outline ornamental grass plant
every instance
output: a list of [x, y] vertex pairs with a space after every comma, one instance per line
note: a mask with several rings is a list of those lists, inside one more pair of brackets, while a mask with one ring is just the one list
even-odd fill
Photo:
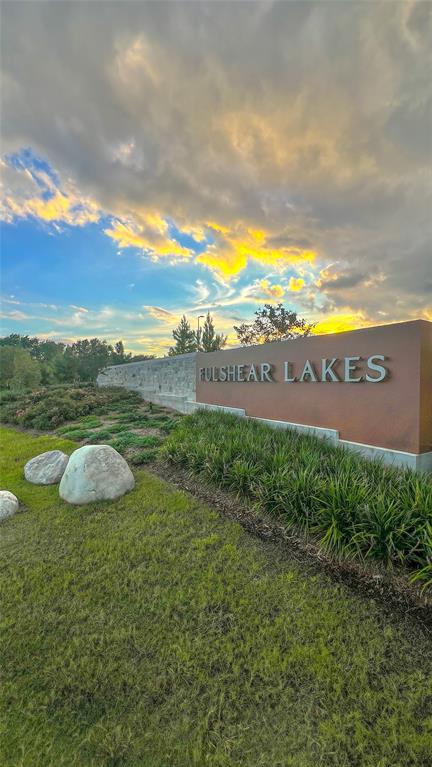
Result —
[[283, 524], [316, 536], [321, 546], [338, 557], [354, 557], [383, 564], [386, 568], [401, 566], [410, 569], [412, 579], [429, 589], [432, 585], [432, 480], [430, 476], [385, 466], [381, 462], [364, 460], [357, 454], [332, 445], [327, 441], [288, 430], [276, 430], [252, 420], [241, 419], [230, 414], [200, 411], [181, 420], [162, 447], [162, 455], [173, 464], [187, 468], [191, 473], [205, 481], [215, 483], [278, 518]]

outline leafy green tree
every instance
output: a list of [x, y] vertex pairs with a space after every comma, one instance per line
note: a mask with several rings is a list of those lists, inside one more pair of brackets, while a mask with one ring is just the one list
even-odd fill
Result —
[[37, 387], [41, 380], [41, 373], [40, 364], [30, 356], [30, 352], [18, 345], [2, 346], [0, 349], [0, 382], [2, 387], [13, 389], [25, 389]]
[[33, 389], [39, 385], [41, 381], [41, 371], [40, 364], [35, 360], [31, 356], [25, 349], [17, 348], [15, 353], [14, 368], [14, 374], [13, 385], [20, 389]]
[[74, 381], [78, 376], [77, 370], [78, 368], [78, 358], [73, 354], [70, 346], [66, 346], [63, 354], [56, 356], [52, 362], [52, 365], [54, 380], [65, 383]]
[[51, 340], [45, 340], [18, 334], [12, 334], [0, 339], [0, 352], [4, 361], [2, 374], [0, 374], [0, 382], [4, 387], [6, 380], [12, 379], [13, 375], [10, 371], [15, 359], [14, 350], [18, 349], [25, 350], [39, 366], [41, 381], [44, 385], [59, 382], [85, 381], [94, 380], [101, 369], [111, 364], [120, 364], [125, 362], [152, 359], [153, 355], [135, 355], [125, 352], [123, 341], [118, 341], [114, 347], [97, 338], [91, 339], [84, 339], [73, 344], [69, 345]]
[[31, 338], [27, 335], [23, 336], [19, 334], [11, 334], [8, 336], [0, 339], [0, 346], [19, 347], [29, 351], [32, 358], [40, 363], [40, 367], [43, 384], [51, 383], [57, 380], [54, 362], [54, 359], [63, 355], [65, 347], [65, 343], [57, 342], [50, 340], [41, 340], [36, 337]]
[[122, 340], [119, 341], [114, 344], [114, 349], [111, 356], [110, 363], [111, 365], [122, 364], [131, 361], [132, 356], [131, 353], [126, 353], [124, 349], [124, 345]]
[[262, 344], [272, 342], [287, 340], [310, 335], [315, 325], [314, 323], [308, 323], [303, 319], [298, 317], [297, 313], [284, 308], [280, 302], [276, 307], [271, 304], [265, 304], [264, 307], [255, 312], [256, 318], [252, 323], [248, 324], [244, 323], [239, 326], [233, 326], [239, 341], [242, 345]]
[[30, 340], [28, 336], [22, 336], [19, 334], [14, 333], [0, 339], [0, 346], [22, 346], [25, 348], [31, 348]]
[[88, 381], [95, 380], [100, 370], [109, 365], [111, 356], [113, 352], [113, 348], [105, 342], [97, 338], [85, 339], [78, 341], [66, 348], [65, 355], [67, 358], [71, 358], [70, 368], [74, 377], [82, 381]]
[[226, 344], [228, 337], [222, 334], [217, 334], [215, 330], [213, 319], [208, 311], [202, 331], [197, 339], [197, 345], [199, 350], [206, 352], [210, 352], [222, 349]]
[[16, 346], [0, 346], [0, 384], [1, 388], [10, 388], [14, 373], [14, 359], [16, 350]]
[[169, 357], [196, 351], [197, 347], [197, 341], [195, 332], [191, 328], [189, 323], [185, 315], [183, 315], [178, 326], [173, 330], [172, 334], [175, 341], [175, 345], [169, 349]]

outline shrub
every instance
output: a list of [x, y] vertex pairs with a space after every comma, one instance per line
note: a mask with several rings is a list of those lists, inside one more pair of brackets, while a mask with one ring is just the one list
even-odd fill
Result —
[[180, 420], [178, 417], [170, 417], [169, 419], [161, 423], [160, 427], [159, 427], [161, 431], [168, 434], [169, 433], [176, 427]]
[[138, 394], [116, 387], [106, 387], [98, 388], [94, 385], [81, 386], [59, 385], [50, 387], [46, 387], [30, 393], [20, 395], [12, 401], [6, 402], [0, 402], [0, 420], [5, 423], [12, 423], [43, 430], [51, 430], [56, 428], [67, 421], [75, 421], [79, 419], [87, 419], [84, 425], [89, 426], [91, 422], [88, 417], [95, 423], [94, 415], [102, 415], [112, 408], [116, 408], [121, 404], [127, 404], [129, 408], [133, 402], [135, 407], [142, 401]]
[[134, 447], [156, 447], [160, 445], [161, 440], [157, 437], [144, 435], [139, 435], [132, 432], [122, 432], [115, 439], [110, 442], [111, 446], [119, 452], [122, 453], [129, 448]]
[[82, 427], [91, 428], [97, 428], [101, 426], [102, 426], [102, 421], [98, 417], [91, 415], [84, 417], [80, 419], [79, 423]]
[[110, 425], [109, 429], [112, 434], [117, 434], [126, 431], [128, 431], [129, 427], [130, 426], [126, 423], [116, 423], [118, 424]]
[[140, 451], [134, 454], [129, 458], [129, 462], [137, 466], [155, 461], [158, 455], [158, 451], [154, 449], [150, 449], [146, 450]]
[[19, 394], [15, 391], [14, 391], [7, 389], [3, 389], [5, 390], [0, 391], [0, 404], [14, 402], [19, 398]]
[[69, 431], [65, 431], [62, 436], [66, 439], [70, 439], [74, 441], [82, 441], [87, 439], [92, 436], [92, 432], [84, 429], [76, 428]]
[[384, 466], [378, 462], [370, 462], [353, 453], [322, 440], [290, 431], [275, 430], [251, 420], [244, 420], [228, 414], [200, 411], [179, 421], [161, 449], [161, 454], [172, 463], [188, 468], [190, 472], [254, 502], [288, 526], [293, 525], [317, 536], [322, 546], [338, 556], [355, 556], [383, 563], [387, 567], [402, 565], [413, 570], [415, 579], [424, 584], [424, 588], [432, 586], [432, 481], [430, 477]]
[[110, 431], [106, 430], [101, 430], [94, 432], [90, 432], [90, 435], [87, 441], [90, 445], [91, 444], [105, 443], [112, 439], [112, 435]]

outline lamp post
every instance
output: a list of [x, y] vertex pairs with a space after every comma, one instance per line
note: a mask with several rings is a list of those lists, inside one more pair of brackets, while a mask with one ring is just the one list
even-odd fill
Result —
[[200, 319], [205, 317], [205, 315], [199, 315], [197, 318], [197, 349], [199, 352], [200, 348]]

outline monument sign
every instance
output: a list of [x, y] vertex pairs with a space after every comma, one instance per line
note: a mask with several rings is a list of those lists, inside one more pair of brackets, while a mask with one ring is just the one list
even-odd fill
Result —
[[432, 322], [418, 320], [329, 335], [305, 337], [289, 341], [197, 354], [196, 405], [215, 406], [265, 421], [272, 425], [309, 431], [358, 448], [367, 455], [382, 454], [386, 460], [393, 454], [394, 462], [424, 468], [432, 467]]

